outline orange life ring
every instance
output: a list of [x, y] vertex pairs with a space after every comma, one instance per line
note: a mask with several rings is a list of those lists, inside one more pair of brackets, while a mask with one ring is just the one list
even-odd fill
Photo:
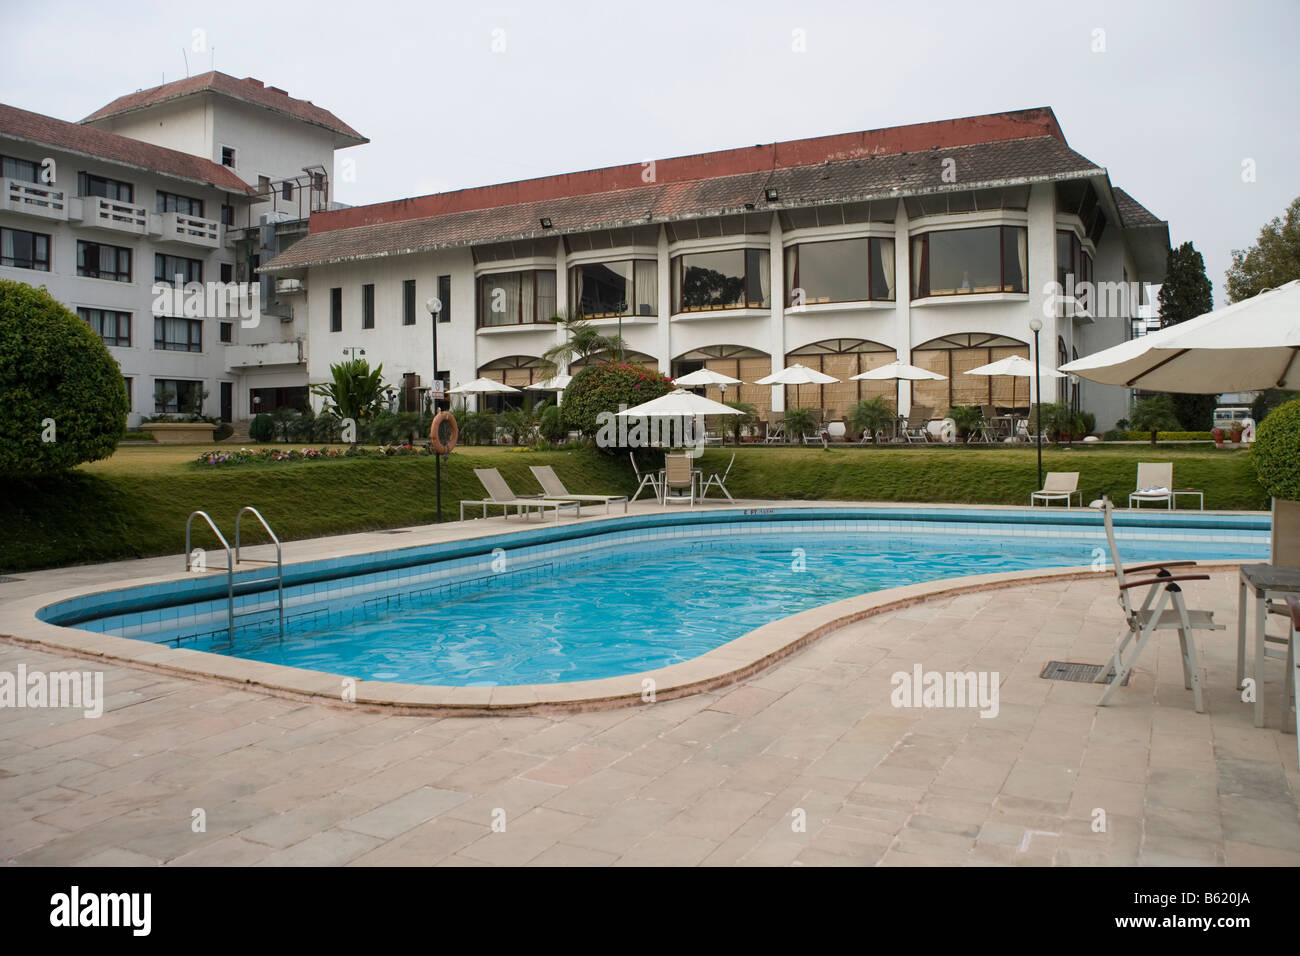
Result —
[[[456, 447], [458, 440], [458, 427], [455, 416], [444, 410], [438, 412], [433, 419], [430, 431], [430, 441], [433, 451], [437, 454], [449, 454]], [[448, 437], [445, 442], [439, 439], [440, 427], [445, 421], [449, 427]]]

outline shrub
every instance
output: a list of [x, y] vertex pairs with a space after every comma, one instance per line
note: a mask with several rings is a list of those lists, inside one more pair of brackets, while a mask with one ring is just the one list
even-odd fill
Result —
[[560, 406], [549, 406], [543, 412], [540, 422], [540, 435], [549, 442], [556, 442], [564, 440], [568, 431], [565, 426]]
[[740, 444], [741, 437], [745, 430], [757, 421], [756, 407], [751, 403], [738, 401], [724, 402], [729, 407], [737, 410], [741, 414], [726, 416], [716, 416], [717, 419], [721, 419], [720, 427], [724, 434], [730, 431], [736, 444]]
[[128, 405], [121, 369], [91, 327], [45, 291], [17, 281], [0, 280], [0, 474], [15, 476], [51, 474], [112, 455], [124, 431]]
[[267, 442], [272, 440], [275, 432], [274, 422], [270, 415], [264, 413], [260, 413], [252, 419], [249, 428], [250, 439], [257, 442]]
[[1081, 423], [1080, 436], [1084, 436], [1094, 433], [1096, 426], [1096, 419], [1094, 414], [1083, 411], [1080, 415]]
[[594, 436], [600, 427], [599, 417], [602, 412], [617, 413], [621, 405], [632, 407], [662, 396], [673, 390], [672, 382], [665, 376], [635, 364], [616, 363], [589, 365], [579, 371], [565, 390], [564, 401], [561, 407], [566, 427], [579, 431], [588, 436]]
[[1300, 500], [1300, 400], [1291, 400], [1271, 410], [1259, 425], [1251, 453], [1252, 461], [1261, 486], [1270, 497], [1295, 501]]
[[956, 426], [959, 440], [965, 440], [970, 434], [981, 426], [983, 419], [981, 410], [978, 406], [968, 405], [959, 405], [948, 409], [947, 417], [952, 418]]
[[495, 415], [489, 411], [468, 411], [461, 408], [453, 411], [453, 415], [457, 423], [458, 431], [458, 442], [463, 444], [476, 445], [490, 442], [495, 433], [496, 425]]
[[785, 411], [782, 419], [786, 434], [795, 440], [812, 433], [818, 424], [819, 413], [809, 408], [793, 408]]
[[1171, 431], [1179, 429], [1180, 424], [1175, 413], [1171, 398], [1168, 394], [1160, 393], [1135, 403], [1130, 413], [1130, 427], [1136, 431], [1149, 433], [1152, 445], [1157, 444], [1158, 432], [1167, 430]]

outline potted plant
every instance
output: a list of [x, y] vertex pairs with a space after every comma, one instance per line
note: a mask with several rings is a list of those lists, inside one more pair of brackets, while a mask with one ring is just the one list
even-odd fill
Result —
[[812, 409], [804, 408], [793, 408], [785, 411], [783, 421], [786, 433], [793, 441], [802, 441], [802, 436], [812, 434], [817, 427], [819, 417]]
[[965, 442], [971, 434], [979, 429], [983, 421], [982, 411], [979, 407], [971, 405], [958, 405], [950, 408], [947, 413], [947, 417], [952, 419], [957, 429], [957, 438], [959, 442]]
[[1260, 484], [1272, 500], [1272, 564], [1300, 565], [1300, 400], [1292, 400], [1274, 409], [1260, 424], [1250, 454]]
[[848, 425], [860, 434], [870, 434], [874, 442], [880, 435], [889, 433], [895, 421], [894, 412], [885, 399], [879, 397], [858, 402], [850, 411], [848, 417]]
[[1230, 441], [1234, 444], [1240, 444], [1243, 432], [1243, 427], [1241, 423], [1237, 421], [1233, 421], [1230, 426]]
[[1217, 447], [1222, 448], [1224, 443], [1224, 433], [1223, 429], [1219, 427], [1213, 428], [1211, 433]]

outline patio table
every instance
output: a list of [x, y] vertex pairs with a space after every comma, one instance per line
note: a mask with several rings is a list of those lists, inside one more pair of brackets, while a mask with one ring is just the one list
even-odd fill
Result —
[[1267, 642], [1283, 643], [1281, 639], [1267, 638], [1265, 631], [1266, 611], [1265, 600], [1289, 594], [1300, 594], [1300, 567], [1283, 566], [1268, 564], [1244, 564], [1240, 566], [1237, 618], [1238, 633], [1237, 662], [1237, 687], [1242, 687], [1245, 674], [1246, 626], [1248, 593], [1255, 598], [1253, 674], [1255, 679], [1254, 726], [1264, 727], [1265, 708], [1263, 690], [1263, 662], [1269, 658], [1285, 660], [1285, 652], [1268, 649]]

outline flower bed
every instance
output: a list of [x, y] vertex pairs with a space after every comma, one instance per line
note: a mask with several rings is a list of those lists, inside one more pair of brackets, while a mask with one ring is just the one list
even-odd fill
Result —
[[222, 466], [266, 464], [282, 462], [327, 460], [365, 457], [369, 458], [415, 456], [427, 456], [432, 454], [429, 445], [389, 444], [375, 447], [330, 446], [317, 448], [284, 448], [274, 447], [205, 452], [195, 460], [198, 465], [215, 467]]

